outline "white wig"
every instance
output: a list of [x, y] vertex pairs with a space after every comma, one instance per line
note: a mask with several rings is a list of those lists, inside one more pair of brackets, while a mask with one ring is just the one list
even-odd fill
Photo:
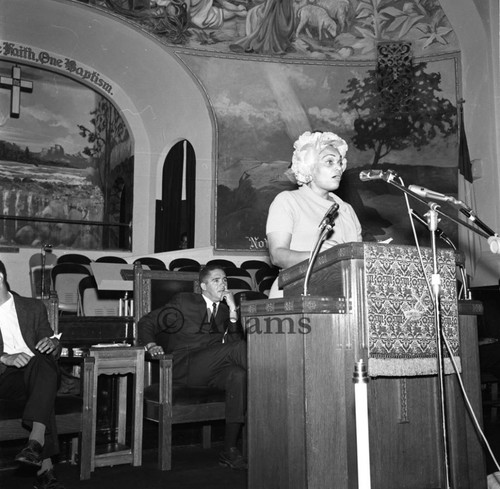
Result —
[[347, 163], [345, 156], [348, 149], [348, 145], [342, 138], [331, 132], [316, 132], [312, 133], [308, 131], [300, 136], [294, 143], [294, 152], [292, 158], [292, 164], [291, 169], [295, 176], [297, 183], [301, 185], [309, 183], [312, 179], [312, 172], [315, 165], [318, 161], [318, 156], [323, 149], [328, 146], [332, 146], [338, 150], [342, 159], [342, 165], [344, 171]]

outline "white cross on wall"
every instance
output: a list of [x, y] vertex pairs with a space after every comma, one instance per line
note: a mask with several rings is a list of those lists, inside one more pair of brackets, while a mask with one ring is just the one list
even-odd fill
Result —
[[10, 116], [13, 118], [19, 118], [20, 112], [20, 101], [21, 91], [28, 92], [32, 92], [33, 88], [33, 82], [21, 79], [21, 68], [15, 65], [12, 69], [12, 77], [8, 77], [0, 76], [0, 86], [4, 88], [11, 88], [11, 105]]

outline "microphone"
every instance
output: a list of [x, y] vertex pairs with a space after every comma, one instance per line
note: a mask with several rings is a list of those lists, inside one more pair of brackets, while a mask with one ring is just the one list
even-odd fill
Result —
[[389, 182], [398, 176], [397, 173], [391, 170], [384, 171], [382, 170], [366, 170], [360, 172], [359, 177], [361, 181], [380, 180], [380, 179]]
[[409, 185], [408, 189], [418, 195], [425, 198], [442, 201], [454, 201], [454, 198], [438, 192], [427, 189], [427, 188], [415, 185]]
[[338, 203], [334, 203], [329, 209], [324, 216], [319, 226], [320, 229], [324, 229], [328, 225], [332, 226], [333, 220], [335, 217], [337, 213], [339, 208], [339, 204]]

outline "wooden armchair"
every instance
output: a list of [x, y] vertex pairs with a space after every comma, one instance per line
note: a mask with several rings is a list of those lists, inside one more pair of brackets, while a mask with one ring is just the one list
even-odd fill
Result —
[[[225, 419], [225, 396], [224, 392], [213, 389], [178, 388], [173, 386], [172, 375], [172, 355], [163, 355], [158, 359], [147, 358], [146, 373], [144, 393], [144, 418], [158, 423], [159, 452], [158, 457], [158, 465], [160, 470], [171, 470], [172, 425], [184, 423], [203, 423], [202, 435], [202, 444], [204, 448], [209, 448], [211, 443], [211, 426], [210, 422]], [[165, 304], [173, 294], [182, 291], [188, 291], [201, 292], [198, 279], [198, 272], [180, 272], [161, 270], [146, 270], [137, 264], [134, 268], [134, 296], [135, 320], [136, 328], [140, 318], [152, 310]]]

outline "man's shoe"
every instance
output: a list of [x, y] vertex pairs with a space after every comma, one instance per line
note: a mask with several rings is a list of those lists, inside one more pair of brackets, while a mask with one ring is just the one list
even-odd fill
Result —
[[40, 443], [34, 440], [28, 440], [26, 446], [16, 455], [15, 460], [20, 463], [38, 467], [41, 467], [42, 463], [42, 454], [43, 448]]
[[57, 480], [54, 474], [54, 470], [50, 469], [37, 476], [37, 478], [34, 485], [34, 489], [65, 489], [63, 485]]
[[246, 459], [242, 456], [238, 449], [233, 447], [226, 451], [226, 450], [220, 453], [219, 458], [219, 465], [229, 467], [232, 469], [239, 470], [248, 470], [248, 465]]

